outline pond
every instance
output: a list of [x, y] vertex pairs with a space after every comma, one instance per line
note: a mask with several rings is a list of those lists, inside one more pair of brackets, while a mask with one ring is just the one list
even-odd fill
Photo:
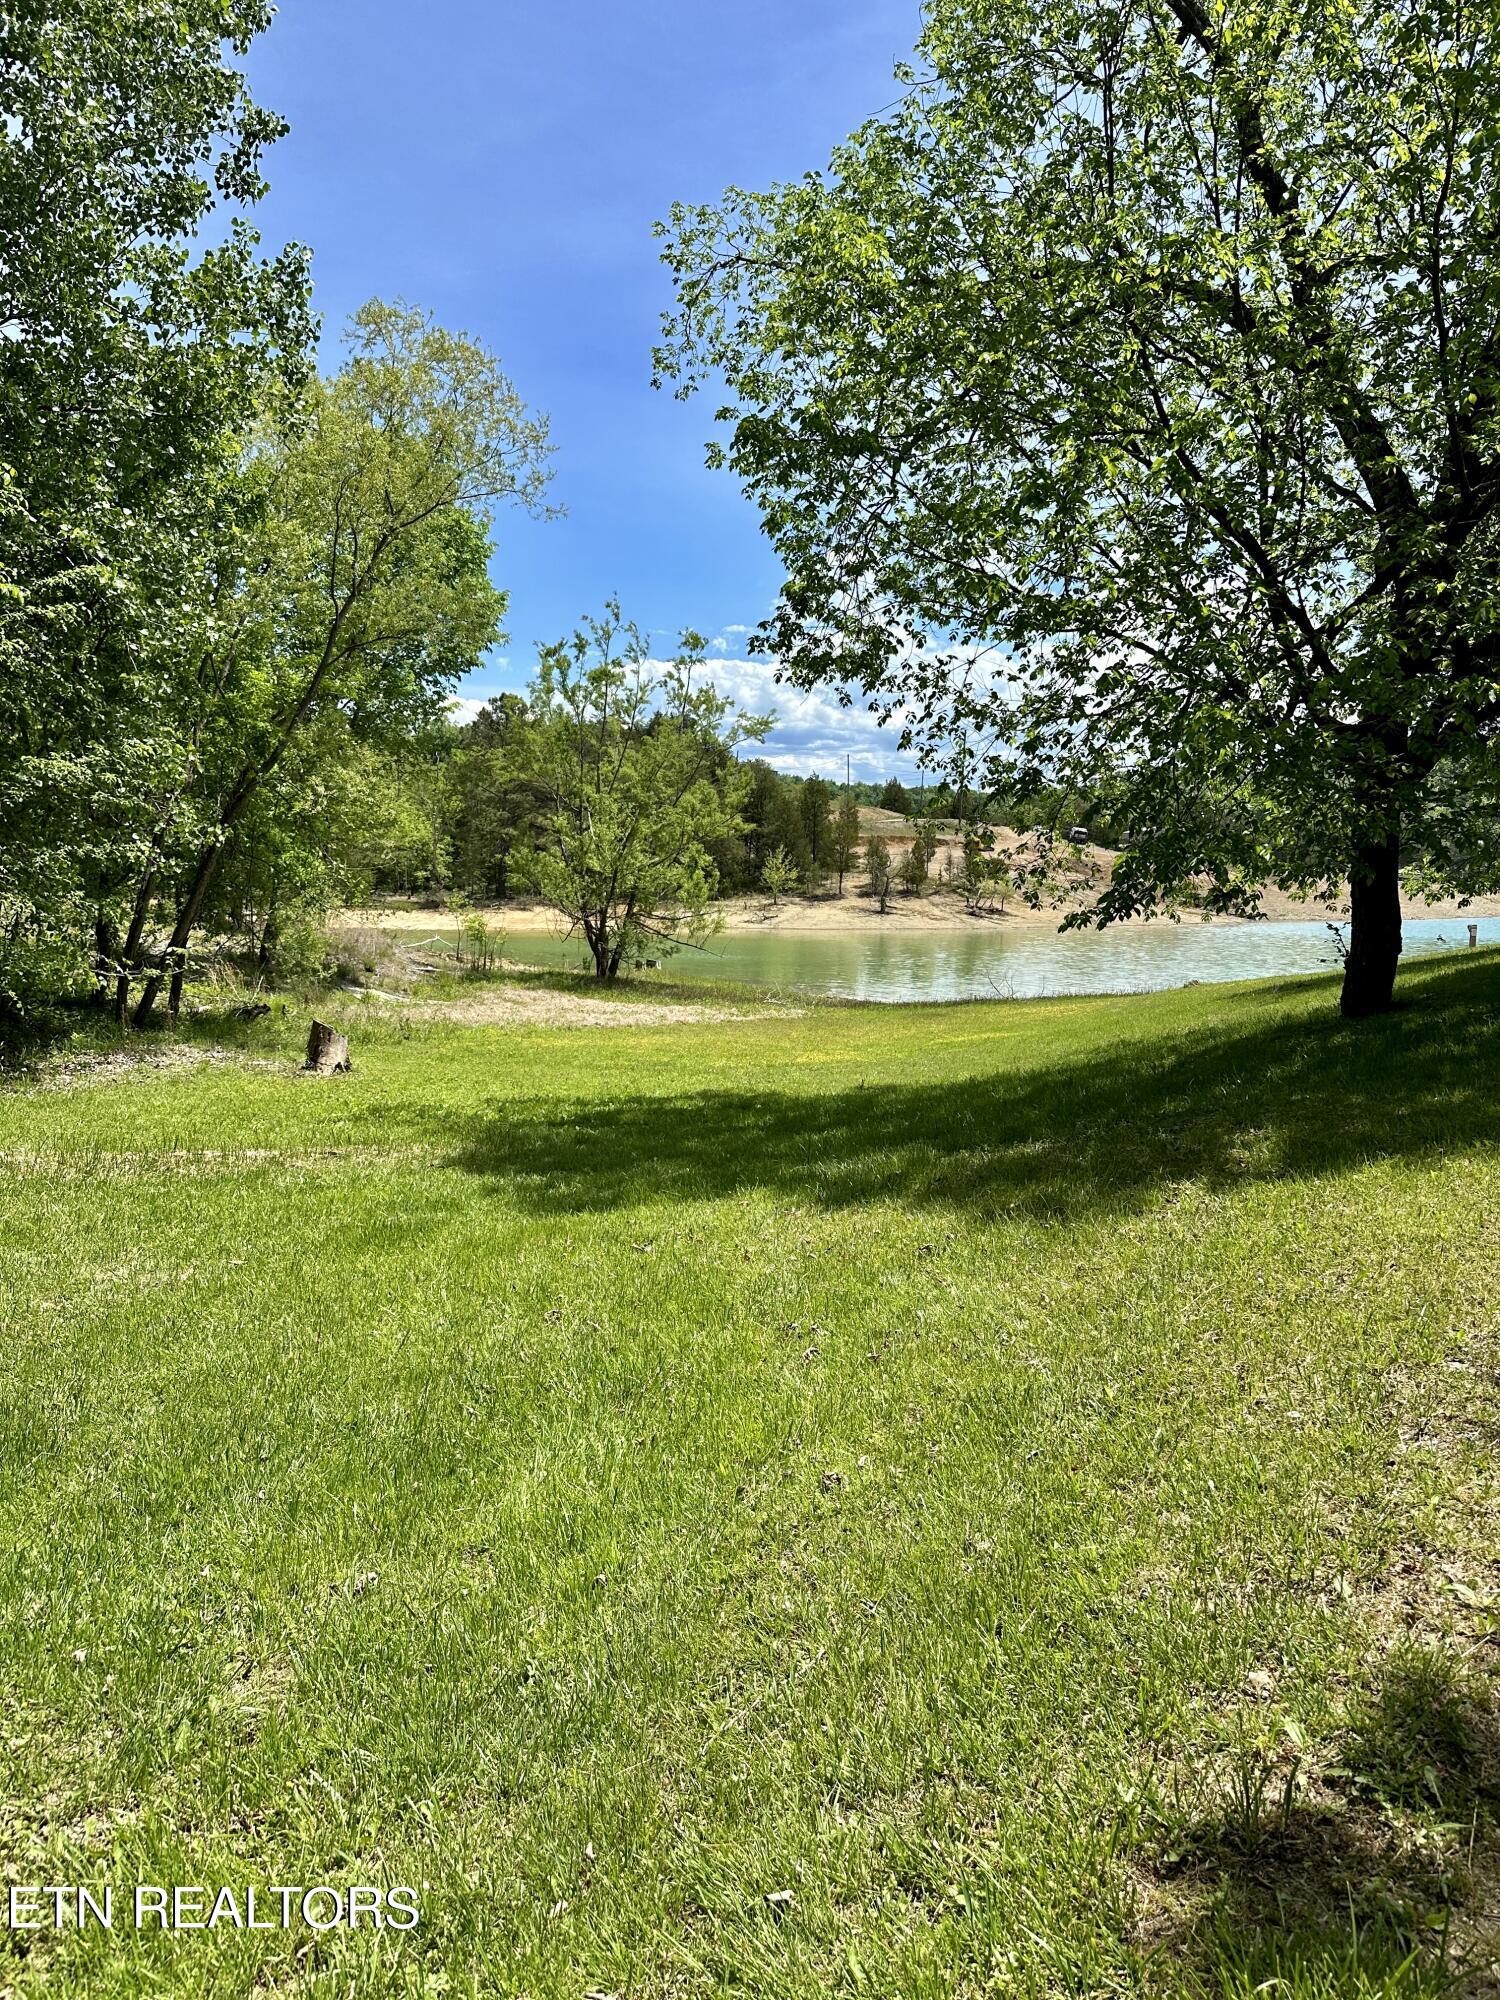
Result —
[[[890, 1002], [1120, 992], [1336, 969], [1334, 940], [1322, 920], [1213, 925], [1187, 920], [1126, 929], [1058, 934], [1050, 928], [932, 931], [871, 930], [857, 933], [739, 932], [718, 937], [703, 951], [683, 951], [664, 962], [672, 977], [728, 979], [860, 1000]], [[536, 965], [584, 966], [588, 957], [575, 941], [516, 934], [505, 943], [508, 959]], [[1467, 918], [1412, 920], [1405, 927], [1406, 953], [1413, 955], [1467, 948]], [[1500, 943], [1500, 917], [1477, 920], [1480, 943]]]

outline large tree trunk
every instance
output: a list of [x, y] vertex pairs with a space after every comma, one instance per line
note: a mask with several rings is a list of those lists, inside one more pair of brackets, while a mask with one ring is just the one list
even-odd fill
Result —
[[590, 918], [584, 917], [580, 923], [593, 960], [595, 976], [602, 980], [608, 978], [608, 925], [602, 922], [596, 925]]
[[94, 1004], [101, 1007], [107, 1005], [114, 974], [113, 969], [119, 956], [119, 946], [113, 919], [101, 911], [96, 914], [95, 927], [95, 968], [96, 988]]
[[120, 971], [115, 988], [114, 1012], [117, 1023], [123, 1028], [127, 1018], [132, 969], [136, 962], [150, 909], [156, 881], [155, 867], [153, 863], [147, 867], [139, 884], [129, 928], [120, 953]]
[[1343, 1016], [1362, 1019], [1390, 1008], [1403, 938], [1400, 899], [1400, 843], [1398, 834], [1391, 833], [1358, 849], [1351, 872], [1351, 913], [1350, 936], [1340, 1003]]

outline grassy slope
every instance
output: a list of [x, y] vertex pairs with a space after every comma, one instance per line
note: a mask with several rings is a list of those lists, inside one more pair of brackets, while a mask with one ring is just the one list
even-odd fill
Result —
[[801, 1019], [593, 1032], [359, 1028], [351, 1079], [304, 1080], [271, 1027], [266, 1060], [0, 1095], [4, 1397], [0, 1407], [0, 1863], [23, 1881], [423, 1883], [424, 1923], [413, 1935], [0, 1936], [0, 1991], [631, 1994], [1238, 1993], [1431, 1993], [1495, 1918], [1496, 1416], [1493, 1333], [1500, 1294], [1500, 964], [1413, 968], [1406, 1013], [1355, 1031], [1339, 1025], [1325, 981], [1073, 1003], [815, 1011]]

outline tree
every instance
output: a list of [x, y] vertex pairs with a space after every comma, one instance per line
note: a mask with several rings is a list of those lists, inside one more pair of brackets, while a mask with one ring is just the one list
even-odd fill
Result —
[[492, 357], [466, 337], [447, 332], [413, 309], [374, 302], [355, 315], [349, 331], [349, 360], [333, 380], [312, 380], [292, 411], [270, 411], [249, 452], [245, 474], [258, 499], [223, 576], [213, 614], [185, 660], [181, 747], [133, 899], [121, 956], [128, 979], [160, 896], [172, 912], [167, 940], [149, 960], [134, 1020], [146, 1022], [165, 983], [176, 1012], [187, 951], [234, 828], [304, 730], [337, 710], [357, 736], [371, 738], [431, 721], [456, 680], [498, 639], [505, 600], [488, 579], [490, 510], [504, 499], [539, 509], [547, 473], [546, 425], [527, 411]]
[[839, 898], [843, 896], [845, 875], [857, 866], [860, 853], [859, 811], [857, 802], [851, 792], [845, 791], [840, 800], [838, 812], [831, 825], [829, 846], [830, 864], [836, 872]]
[[728, 752], [741, 742], [764, 737], [772, 719], [738, 713], [703, 673], [704, 645], [695, 633], [684, 634], [680, 656], [664, 668], [652, 666], [645, 637], [611, 600], [601, 620], [588, 619], [571, 641], [543, 647], [530, 693], [528, 724], [517, 749], [521, 768], [542, 802], [531, 838], [514, 856], [515, 873], [582, 932], [600, 980], [614, 980], [623, 964], [649, 947], [672, 953], [684, 943], [701, 943], [714, 927], [708, 904], [718, 881], [711, 846], [744, 827], [737, 809], [749, 776]]
[[828, 867], [830, 860], [832, 790], [825, 779], [814, 775], [805, 779], [798, 789], [797, 802], [806, 838], [809, 856], [809, 877], [816, 883]]
[[353, 736], [336, 710], [301, 736], [241, 816], [228, 842], [203, 912], [203, 928], [248, 951], [258, 972], [284, 979], [315, 973], [324, 959], [322, 927], [331, 907], [365, 897], [375, 859], [406, 848], [424, 852], [428, 828], [412, 822], [409, 798], [394, 781], [391, 761]]
[[798, 789], [761, 759], [749, 761], [750, 784], [742, 809], [745, 826], [744, 839], [749, 866], [746, 887], [762, 879], [765, 863], [777, 846], [785, 850], [799, 878], [806, 879], [813, 871], [813, 857], [800, 804]]
[[778, 902], [781, 894], [789, 892], [797, 885], [798, 877], [796, 868], [785, 848], [777, 846], [768, 857], [762, 873], [762, 881], [771, 897], [773, 904]]
[[893, 881], [893, 868], [889, 845], [882, 836], [874, 835], [866, 842], [865, 863], [871, 893], [877, 900], [881, 915], [887, 913]]
[[[0, 239], [5, 244], [0, 326], [0, 902], [6, 939], [53, 938], [59, 975], [82, 958], [78, 942], [150, 840], [150, 789], [172, 747], [160, 697], [170, 680], [169, 649], [198, 616], [226, 478], [231, 477], [245, 423], [271, 380], [298, 381], [311, 338], [306, 254], [298, 245], [267, 261], [243, 214], [263, 193], [262, 155], [285, 127], [253, 102], [229, 55], [242, 54], [273, 13], [268, 0], [67, 0], [67, 5], [10, 8], [0, 39]], [[20, 1006], [22, 995], [0, 962], [0, 1005]], [[199, 229], [217, 207], [224, 226]]]
[[440, 889], [452, 874], [451, 850], [444, 822], [447, 771], [442, 744], [447, 725], [440, 723], [388, 748], [379, 744], [349, 743], [341, 764], [341, 775], [358, 800], [358, 810], [349, 815], [348, 832], [335, 851], [350, 895], [364, 900], [375, 889], [393, 888], [400, 892]]
[[926, 880], [928, 871], [938, 852], [939, 836], [935, 818], [929, 817], [920, 821], [913, 842], [914, 849], [918, 852], [922, 869], [922, 881]]
[[962, 853], [962, 868], [959, 884], [967, 909], [977, 912], [983, 905], [986, 896], [996, 879], [996, 865], [992, 855], [993, 837], [988, 830], [971, 826], [964, 834]]
[[511, 893], [511, 855], [530, 838], [542, 803], [516, 752], [524, 738], [528, 709], [523, 697], [505, 692], [487, 703], [471, 724], [456, 732], [456, 746], [445, 764], [441, 818], [453, 851], [456, 880], [471, 896], [504, 899]]
[[879, 804], [882, 809], [903, 815], [910, 811], [910, 801], [908, 792], [900, 780], [893, 777], [887, 781], [880, 795]]
[[899, 872], [902, 888], [908, 894], [918, 894], [925, 885], [929, 871], [927, 858], [923, 843], [914, 840], [907, 848], [902, 858]]
[[[1039, 909], [1076, 887], [1078, 880], [1076, 872], [1070, 873], [1059, 856], [1057, 842], [1050, 829], [1040, 828], [1027, 835], [1011, 849], [1004, 865], [1005, 882], [1009, 890], [1032, 909]], [[992, 864], [991, 879], [999, 880], [999, 867]]]
[[[1399, 955], [1402, 851], [1439, 854], [1451, 889], [1480, 889], [1475, 829], [1500, 800], [1500, 233], [1495, 224], [1494, 162], [1500, 139], [1500, 46], [1491, 12], [1462, 0], [1294, 0], [1266, 9], [1244, 0], [929, 0], [918, 63], [897, 106], [838, 149], [828, 173], [712, 208], [675, 210], [667, 252], [679, 289], [660, 359], [689, 389], [706, 361], [730, 383], [728, 463], [758, 502], [789, 579], [765, 640], [796, 681], [850, 680], [933, 742], [973, 724], [995, 734], [994, 779], [1088, 790], [1103, 771], [1119, 780], [1126, 846], [1103, 894], [1068, 921], [1102, 923], [1169, 904], [1199, 878], [1209, 909], [1254, 913], [1267, 880], [1300, 892], [1348, 877], [1352, 920], [1341, 1006], [1357, 1017], [1389, 1004]], [[1437, 824], [1434, 787], [1446, 770], [1462, 794], [1464, 831]]]

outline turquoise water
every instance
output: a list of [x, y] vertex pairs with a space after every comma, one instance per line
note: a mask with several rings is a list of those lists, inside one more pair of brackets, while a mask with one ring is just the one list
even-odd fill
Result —
[[[1163, 989], [1195, 981], [1210, 982], [1336, 969], [1334, 943], [1323, 921], [1305, 921], [1211, 926], [1198, 921], [1059, 935], [1050, 929], [980, 930], [946, 933], [882, 931], [831, 934], [778, 932], [736, 933], [713, 940], [706, 951], [683, 951], [663, 963], [673, 978], [713, 977], [872, 1001], [930, 1001], [977, 997], [1022, 997]], [[1408, 955], [1467, 948], [1467, 919], [1414, 920], [1404, 927]], [[555, 938], [515, 936], [506, 942], [507, 958], [537, 965], [585, 965], [588, 957], [575, 942]], [[1500, 943], [1500, 919], [1479, 919], [1480, 943]]]

